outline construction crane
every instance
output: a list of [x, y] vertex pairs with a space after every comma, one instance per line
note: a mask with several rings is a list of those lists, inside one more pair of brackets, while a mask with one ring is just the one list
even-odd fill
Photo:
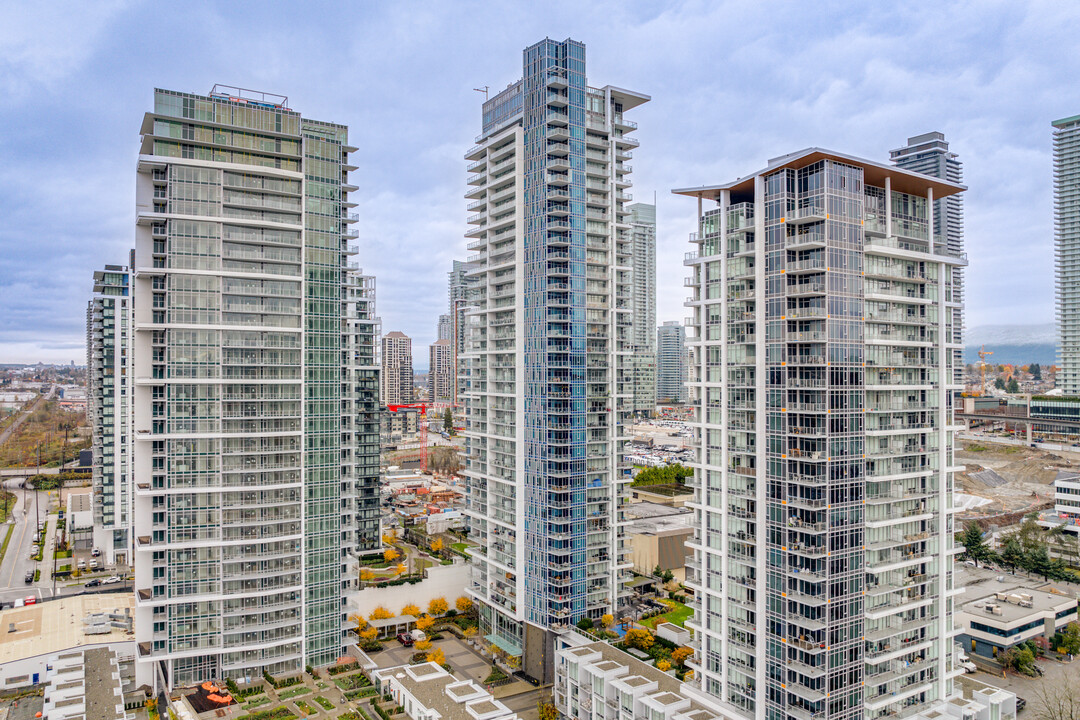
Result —
[[427, 437], [427, 415], [428, 403], [413, 403], [411, 404], [395, 404], [386, 406], [389, 412], [397, 412], [402, 409], [419, 409], [418, 428], [418, 432], [420, 443], [419, 457], [421, 462], [422, 469], [426, 470], [428, 466]]
[[986, 393], [986, 389], [985, 370], [987, 365], [986, 358], [992, 355], [993, 351], [985, 351], [985, 345], [982, 345], [978, 354], [980, 358], [981, 386], [980, 384], [980, 396], [985, 395]]

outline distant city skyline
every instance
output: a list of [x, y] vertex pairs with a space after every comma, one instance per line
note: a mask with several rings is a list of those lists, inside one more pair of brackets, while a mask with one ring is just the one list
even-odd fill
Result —
[[[459, 164], [479, 122], [476, 87], [496, 93], [516, 78], [499, 61], [540, 37], [581, 39], [597, 59], [589, 74], [622, 77], [627, 86], [660, 89], [642, 113], [642, 147], [634, 159], [638, 198], [657, 197], [657, 323], [682, 318], [683, 249], [695, 214], [669, 194], [672, 187], [751, 173], [775, 147], [841, 146], [864, 157], [883, 158], [910, 136], [940, 130], [964, 161], [966, 242], [972, 260], [966, 276], [967, 326], [1054, 322], [1052, 151], [1048, 123], [1080, 112], [1071, 79], [1080, 51], [1070, 39], [1080, 8], [1064, 3], [943, 3], [924, 14], [902, 8], [781, 5], [767, 11], [756, 5], [626, 2], [588, 5], [557, 3], [540, 11], [524, 4], [418, 3], [310, 10], [283, 4], [248, 8], [209, 4], [186, 7], [110, 4], [65, 7], [10, 5], [1, 32], [4, 143], [0, 144], [0, 196], [6, 220], [0, 231], [0, 362], [82, 362], [87, 270], [123, 259], [133, 239], [133, 168], [138, 150], [133, 122], [160, 86], [205, 93], [217, 82], [291, 94], [290, 104], [348, 124], [358, 142], [359, 259], [365, 273], [377, 277], [383, 328], [399, 328], [414, 339], [416, 368], [424, 368], [440, 314], [446, 313], [446, 277], [453, 260], [467, 257]], [[294, 58], [345, 69], [339, 74], [313, 74]], [[487, 39], [482, 58], [466, 46], [478, 31]], [[341, 42], [326, 43], [318, 31], [328, 23], [337, 29]], [[814, 32], [795, 47], [787, 39], [809, 28]], [[716, 33], [738, 27], [723, 45], [715, 43]], [[171, 33], [147, 35], [149, 25], [171, 27]], [[549, 18], [569, 16], [573, 23], [552, 24]]]

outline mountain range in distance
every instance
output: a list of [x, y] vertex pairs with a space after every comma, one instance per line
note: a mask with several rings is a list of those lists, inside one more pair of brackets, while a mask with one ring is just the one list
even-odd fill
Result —
[[987, 358], [987, 363], [1021, 365], [1036, 363], [1044, 366], [1057, 364], [1057, 326], [1053, 323], [1025, 325], [985, 325], [967, 329], [964, 334], [965, 347], [963, 357], [965, 363], [974, 364], [979, 362], [978, 351], [984, 346], [987, 351], [992, 351], [993, 355]]

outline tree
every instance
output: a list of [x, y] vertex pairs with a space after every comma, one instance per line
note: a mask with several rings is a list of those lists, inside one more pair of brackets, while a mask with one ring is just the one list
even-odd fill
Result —
[[431, 552], [437, 554], [443, 550], [444, 546], [444, 541], [440, 538], [436, 538], [431, 542], [430, 547]]
[[633, 479], [632, 486], [636, 487], [652, 485], [682, 485], [687, 477], [693, 477], [693, 469], [677, 463], [661, 467], [652, 467], [641, 470]]
[[434, 621], [432, 617], [428, 615], [424, 615], [416, 619], [416, 628], [422, 631], [426, 631], [434, 625]]
[[1007, 392], [1011, 394], [1019, 393], [1020, 389], [1015, 377], [1009, 379], [1006, 389], [1006, 393]]
[[424, 652], [430, 649], [433, 645], [432, 641], [425, 639], [416, 642], [414, 647], [417, 651]]
[[683, 646], [676, 649], [672, 652], [671, 659], [674, 664], [680, 668], [684, 666], [686, 661], [694, 654], [692, 648]]
[[1042, 576], [1044, 580], [1049, 580], [1051, 574], [1053, 574], [1054, 566], [1049, 556], [1046, 545], [1040, 545], [1025, 554], [1024, 566], [1028, 571]]
[[463, 630], [463, 634], [466, 639], [470, 639], [474, 637], [478, 632], [478, 628], [475, 626], [468, 626]]
[[396, 575], [400, 575], [405, 573], [407, 569], [406, 565], [403, 563], [398, 563], [393, 570]]
[[440, 665], [444, 665], [446, 662], [444, 651], [440, 648], [436, 648], [427, 654], [426, 659], [429, 662], [433, 662]]
[[662, 582], [666, 585], [671, 582], [674, 578], [674, 573], [669, 569], [665, 569], [661, 577]]
[[994, 380], [994, 387], [999, 390], [1006, 390], [1006, 386], [1005, 381], [999, 377]]
[[1034, 687], [1035, 701], [1029, 704], [1030, 710], [1035, 712], [1034, 720], [1080, 720], [1080, 686], [1075, 682], [1064, 682], [1059, 678], [1042, 677]]
[[383, 555], [385, 563], [390, 563], [397, 559], [400, 555], [397, 550], [393, 548], [389, 548], [384, 551]]
[[582, 617], [577, 623], [577, 627], [583, 630], [587, 631], [591, 630], [594, 626], [593, 620], [587, 617]]
[[1071, 622], [1063, 629], [1061, 647], [1068, 653], [1072, 655], [1080, 654], [1080, 623], [1075, 622]]
[[359, 633], [368, 626], [367, 620], [360, 615], [354, 615], [350, 617], [357, 625], [357, 632]]
[[654, 644], [654, 637], [647, 629], [641, 628], [632, 628], [626, 632], [624, 640], [628, 646], [646, 651]]
[[394, 617], [394, 614], [384, 607], [380, 605], [370, 613], [369, 618], [372, 620], [379, 620], [388, 619]]
[[1034, 363], [1029, 366], [1028, 372], [1032, 375], [1033, 380], [1040, 381], [1042, 380], [1041, 367], [1039, 363]]
[[441, 616], [450, 608], [444, 597], [436, 597], [429, 602], [428, 609], [429, 614], [433, 616]]
[[361, 568], [359, 576], [361, 582], [371, 582], [374, 578], [374, 574], [372, 570], [368, 568]]
[[965, 552], [969, 558], [975, 562], [977, 567], [980, 560], [985, 560], [988, 556], [990, 551], [983, 538], [983, 533], [976, 522], [969, 522], [957, 538], [958, 542], [965, 548]]
[[652, 571], [652, 575], [659, 579], [662, 577], [663, 572], [663, 568], [658, 564], [657, 564]]
[[614, 624], [615, 620], [613, 614], [608, 613], [601, 616], [601, 623], [606, 629], [610, 629]]
[[378, 629], [374, 627], [369, 627], [360, 633], [360, 637], [369, 642], [375, 640], [378, 634]]
[[455, 433], [452, 410], [448, 408], [444, 411], [443, 418], [443, 425], [444, 429], [449, 435], [453, 436]]
[[1000, 556], [1002, 563], [1006, 565], [1014, 571], [1018, 567], [1022, 566], [1024, 558], [1024, 551], [1018, 539], [1014, 535], [1007, 536], [1002, 544]]
[[1008, 649], [1004, 654], [1000, 656], [1002, 665], [1007, 668], [1011, 668], [1022, 674], [1030, 676], [1035, 676], [1036, 672], [1034, 668], [1035, 662], [1035, 653], [1029, 648], [1023, 646], [1019, 646]]
[[410, 615], [414, 617], [419, 617], [421, 613], [420, 609], [416, 604], [409, 603], [401, 609], [399, 614], [403, 616], [406, 615]]
[[668, 672], [671, 668], [671, 663], [664, 659], [659, 659], [655, 664], [656, 668], [662, 672]]
[[559, 714], [555, 705], [551, 702], [538, 702], [538, 720], [558, 720]]
[[383, 542], [388, 545], [392, 545], [398, 541], [398, 534], [396, 528], [390, 528], [382, 537]]
[[467, 613], [473, 608], [473, 604], [470, 598], [466, 596], [461, 596], [454, 602], [459, 613]]

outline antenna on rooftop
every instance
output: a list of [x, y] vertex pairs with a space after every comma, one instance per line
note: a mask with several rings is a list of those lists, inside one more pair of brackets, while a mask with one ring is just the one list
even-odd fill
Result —
[[483, 92], [485, 96], [485, 101], [489, 99], [489, 86], [486, 85], [481, 88], [475, 88], [472, 90], [479, 92]]

